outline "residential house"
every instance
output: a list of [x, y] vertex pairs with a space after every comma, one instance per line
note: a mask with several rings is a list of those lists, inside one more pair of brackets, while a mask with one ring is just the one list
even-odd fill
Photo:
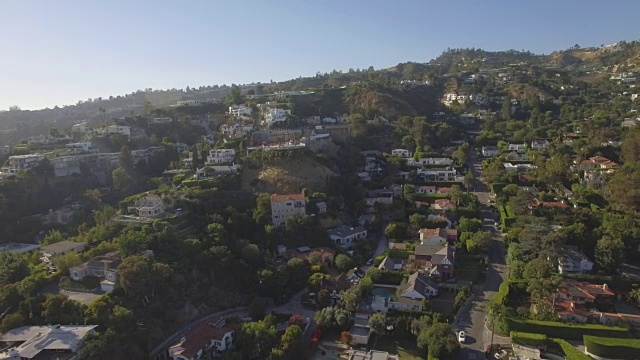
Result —
[[[417, 271], [409, 276], [406, 282], [403, 282], [399, 287], [400, 297], [404, 299], [398, 299], [398, 303], [402, 304], [404, 300], [405, 306], [410, 305], [418, 305], [420, 310], [422, 307], [422, 300], [431, 298], [437, 296], [439, 286], [424, 273]], [[393, 307], [398, 307], [397, 305]]]
[[356, 317], [354, 320], [354, 325], [350, 328], [351, 342], [351, 346], [363, 345], [367, 345], [369, 341], [371, 334], [371, 330], [368, 324], [368, 319], [363, 319]]
[[579, 273], [583, 274], [592, 271], [594, 264], [588, 257], [575, 246], [564, 245], [561, 249], [561, 256], [558, 263], [558, 270], [560, 274], [571, 273]]
[[530, 164], [514, 164], [506, 162], [503, 163], [504, 168], [506, 173], [515, 172], [526, 172], [531, 171], [537, 168], [537, 166]]
[[234, 165], [218, 165], [220, 166], [209, 165], [202, 168], [198, 169], [194, 175], [194, 179], [199, 180], [203, 180], [220, 176], [225, 175], [233, 175], [238, 173], [241, 168], [242, 167], [236, 164]]
[[91, 149], [92, 143], [90, 142], [79, 142], [75, 143], [69, 143], [65, 145], [66, 149], [74, 151], [83, 151], [87, 152]]
[[415, 266], [419, 268], [424, 268], [430, 276], [436, 279], [444, 281], [453, 278], [455, 274], [455, 247], [448, 245], [443, 246], [437, 245], [416, 245], [414, 253], [409, 259], [414, 261]]
[[327, 140], [331, 139], [331, 135], [323, 126], [317, 125], [311, 132], [309, 136], [309, 139], [314, 141], [319, 140]]
[[500, 149], [496, 146], [484, 146], [481, 148], [481, 152], [484, 158], [485, 157], [493, 157], [497, 156], [500, 152]]
[[346, 225], [340, 225], [335, 228], [327, 232], [332, 242], [339, 245], [347, 247], [352, 245], [355, 241], [367, 238], [367, 230], [361, 226], [353, 227]]
[[364, 226], [371, 223], [374, 219], [376, 215], [374, 214], [364, 214], [359, 216], [358, 221], [359, 225]]
[[229, 114], [235, 117], [251, 116], [253, 109], [250, 107], [242, 105], [234, 105], [229, 107]]
[[510, 162], [512, 161], [516, 161], [520, 162], [529, 161], [531, 160], [529, 155], [523, 153], [519, 153], [515, 151], [511, 152], [505, 156], [505, 160]]
[[321, 202], [317, 202], [316, 205], [318, 209], [318, 213], [321, 214], [323, 214], [327, 212], [327, 206], [326, 202], [322, 201]]
[[320, 256], [323, 263], [327, 265], [332, 265], [334, 260], [335, 255], [335, 251], [333, 249], [326, 247], [319, 247], [311, 248], [307, 246], [304, 246], [293, 249], [285, 250], [283, 255], [286, 259], [297, 258], [304, 260], [308, 260], [309, 255], [312, 253], [319, 253]]
[[611, 291], [607, 284], [598, 285], [587, 282], [579, 281], [571, 279], [567, 279], [559, 288], [556, 295], [556, 299], [571, 301], [577, 304], [592, 304], [596, 303], [605, 304], [611, 304], [615, 301], [616, 297], [615, 293]]
[[436, 199], [433, 204], [432, 203], [430, 207], [433, 209], [440, 210], [451, 210], [456, 208], [456, 205], [453, 203], [448, 199]]
[[579, 171], [581, 170], [585, 171], [601, 169], [610, 169], [614, 168], [618, 166], [618, 164], [612, 161], [605, 157], [600, 156], [596, 156], [582, 161], [575, 161], [574, 169]]
[[73, 216], [77, 209], [75, 209], [71, 206], [66, 206], [59, 209], [53, 210], [54, 209], [49, 209], [48, 213], [39, 216], [40, 221], [45, 225], [52, 224], [60, 224], [64, 225], [68, 224], [73, 220]]
[[39, 250], [42, 256], [50, 258], [56, 256], [65, 254], [71, 252], [81, 252], [85, 250], [86, 243], [78, 242], [74, 242], [67, 240], [44, 246]]
[[355, 350], [350, 350], [347, 352], [347, 356], [346, 360], [399, 360], [399, 357], [396, 355], [391, 355], [387, 352], [374, 350], [367, 351]]
[[1, 359], [14, 360], [43, 359], [68, 359], [75, 358], [83, 343], [87, 336], [95, 334], [95, 329], [98, 325], [55, 325], [51, 326], [24, 326], [8, 330], [0, 339], [1, 341], [10, 345], [6, 353], [0, 355]]
[[276, 194], [272, 194], [270, 198], [272, 214], [272, 224], [275, 226], [280, 226], [289, 218], [295, 215], [306, 215], [306, 201], [303, 194], [288, 194], [282, 195]]
[[254, 129], [254, 125], [249, 122], [234, 122], [232, 123], [223, 124], [220, 126], [220, 130], [225, 138], [236, 139], [241, 138], [247, 135]]
[[40, 154], [30, 154], [26, 155], [13, 155], [8, 158], [8, 168], [18, 170], [35, 168], [38, 165], [45, 159], [45, 156]]
[[534, 150], [543, 150], [547, 148], [550, 144], [550, 142], [549, 141], [545, 139], [546, 140], [535, 140], [531, 142], [531, 148]]
[[72, 125], [72, 132], [78, 132], [83, 133], [87, 132], [88, 126], [88, 122], [86, 121], [80, 123]]
[[[116, 251], [95, 257], [87, 262], [69, 269], [69, 275], [72, 280], [79, 281], [83, 280], [87, 276], [92, 276], [105, 279], [100, 282], [101, 290], [106, 292], [111, 291], [114, 289], [117, 279], [118, 266], [122, 263], [122, 258], [119, 252]], [[146, 257], [152, 257], [153, 253], [150, 249], [139, 255]]]
[[526, 152], [526, 144], [522, 143], [512, 143], [508, 144], [508, 150], [510, 151], [514, 151], [518, 153], [522, 153]]
[[410, 158], [407, 163], [408, 166], [418, 167], [421, 166], [428, 166], [432, 165], [439, 166], [450, 166], [454, 163], [453, 159], [449, 158], [421, 158], [417, 160]]
[[625, 118], [621, 125], [623, 127], [635, 127], [638, 125], [638, 121], [637, 119], [627, 118], [626, 120]]
[[229, 163], [234, 161], [236, 154], [234, 149], [211, 149], [207, 157], [206, 164], [208, 165], [212, 164]]
[[112, 125], [105, 127], [105, 130], [106, 134], [110, 135], [115, 134], [120, 134], [124, 136], [129, 140], [130, 140], [131, 136], [131, 128], [128, 126]]
[[272, 109], [268, 111], [267, 111], [264, 116], [264, 121], [267, 126], [270, 127], [276, 123], [281, 123], [287, 120], [287, 116], [291, 115], [291, 110], [276, 109]]
[[370, 213], [375, 210], [375, 204], [378, 203], [386, 205], [389, 205], [393, 203], [394, 193], [394, 189], [378, 189], [372, 190], [367, 192], [365, 199], [366, 206], [366, 212]]
[[417, 172], [417, 176], [422, 178], [426, 181], [449, 181], [454, 180], [457, 174], [456, 170], [452, 168], [428, 168], [426, 169], [419, 169]]
[[149, 124], [152, 125], [158, 125], [171, 124], [173, 121], [174, 120], [170, 117], [157, 117], [149, 120]]
[[409, 150], [405, 149], [394, 149], [391, 151], [391, 155], [394, 156], [404, 158], [408, 158], [412, 157], [412, 153]]
[[457, 239], [457, 229], [446, 229], [438, 228], [432, 229], [424, 228], [419, 230], [419, 237], [420, 235], [421, 244], [426, 245], [435, 245], [444, 243], [448, 242], [453, 244]]
[[443, 214], [429, 214], [427, 217], [428, 220], [439, 221], [446, 223], [446, 229], [451, 229], [453, 224], [453, 221], [447, 215]]
[[435, 186], [416, 186], [415, 191], [416, 194], [433, 194], [437, 193], [437, 187]]
[[169, 200], [166, 205], [165, 202], [160, 196], [155, 194], [148, 193], [143, 196], [135, 200], [134, 204], [127, 207], [127, 212], [143, 218], [155, 218], [163, 214], [168, 206], [169, 208]]
[[35, 244], [19, 243], [9, 242], [7, 243], [0, 243], [0, 253], [5, 252], [15, 254], [21, 254], [26, 253], [40, 249], [40, 245]]
[[371, 181], [372, 178], [370, 173], [365, 171], [361, 172], [360, 171], [357, 175], [361, 181]]
[[401, 259], [393, 259], [388, 256], [386, 256], [383, 260], [378, 266], [378, 269], [388, 271], [402, 270], [404, 263], [405, 262]]
[[205, 358], [205, 353], [210, 352], [214, 357], [219, 356], [235, 346], [235, 332], [233, 328], [226, 325], [226, 320], [223, 318], [218, 318], [211, 321], [202, 323], [193, 327], [180, 339], [178, 343], [169, 348], [169, 355], [172, 360], [197, 360]]
[[599, 323], [608, 326], [636, 326], [640, 325], [640, 315], [629, 314], [625, 313], [615, 313], [603, 312], [592, 309], [588, 309], [582, 304], [577, 303], [573, 301], [561, 300], [555, 300], [554, 304], [556, 313], [562, 321], [574, 323]]

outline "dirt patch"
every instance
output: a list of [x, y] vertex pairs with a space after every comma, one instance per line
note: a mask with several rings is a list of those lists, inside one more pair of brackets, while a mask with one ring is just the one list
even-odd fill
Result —
[[242, 179], [242, 189], [247, 191], [256, 192], [269, 192], [292, 193], [301, 191], [305, 187], [312, 191], [319, 191], [325, 189], [327, 180], [331, 177], [338, 176], [335, 172], [315, 161], [314, 160], [293, 160], [276, 165], [266, 165], [259, 169], [251, 169], [247, 168], [243, 170]]

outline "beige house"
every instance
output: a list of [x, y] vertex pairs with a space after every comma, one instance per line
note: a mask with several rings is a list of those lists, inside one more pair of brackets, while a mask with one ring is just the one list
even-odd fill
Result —
[[271, 202], [272, 218], [272, 224], [275, 226], [279, 226], [285, 223], [287, 219], [295, 215], [306, 215], [306, 201], [303, 194], [285, 194], [287, 195], [272, 194], [270, 198]]

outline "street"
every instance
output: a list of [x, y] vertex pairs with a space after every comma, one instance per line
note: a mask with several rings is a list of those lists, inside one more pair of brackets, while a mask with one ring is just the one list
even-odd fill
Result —
[[[483, 221], [483, 229], [492, 233], [492, 240], [489, 250], [489, 265], [485, 282], [481, 289], [475, 285], [473, 291], [475, 298], [467, 307], [461, 310], [454, 323], [454, 329], [458, 331], [463, 330], [467, 335], [466, 344], [461, 344], [462, 348], [459, 354], [458, 359], [484, 359], [484, 350], [492, 343], [492, 338], [491, 332], [485, 324], [486, 318], [486, 308], [489, 301], [498, 290], [501, 283], [507, 276], [508, 270], [505, 259], [506, 254], [502, 234], [491, 221]], [[489, 188], [481, 180], [481, 162], [476, 156], [475, 152], [472, 148], [469, 152], [469, 168], [475, 178], [473, 186], [474, 192], [478, 197], [483, 205], [481, 212], [481, 219], [495, 219], [495, 214], [489, 205], [490, 193]], [[493, 339], [493, 343], [506, 344], [510, 343], [509, 338], [495, 335]]]

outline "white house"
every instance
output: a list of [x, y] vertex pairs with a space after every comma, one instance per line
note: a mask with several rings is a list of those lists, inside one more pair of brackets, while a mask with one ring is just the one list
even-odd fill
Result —
[[233, 162], [236, 154], [234, 149], [212, 149], [207, 157], [206, 164], [213, 164], [226, 163]]
[[229, 114], [235, 117], [250, 116], [251, 116], [253, 109], [250, 107], [242, 105], [234, 105], [229, 107]]
[[13, 155], [8, 158], [9, 169], [21, 170], [19, 169], [28, 169], [33, 168], [40, 164], [45, 158], [45, 156], [40, 154], [29, 154], [27, 155]]
[[128, 140], [130, 139], [131, 135], [131, 129], [129, 126], [111, 125], [107, 126], [105, 130], [107, 135], [108, 133], [109, 135], [116, 134], [120, 134], [126, 136]]
[[454, 179], [458, 173], [455, 169], [445, 168], [441, 169], [433, 168], [427, 169], [421, 169], [417, 171], [417, 176], [422, 178], [426, 181], [448, 181]]
[[498, 147], [496, 146], [483, 146], [481, 150], [483, 157], [494, 157], [498, 155], [500, 151]]
[[154, 125], [167, 124], [171, 124], [173, 121], [174, 120], [170, 117], [156, 117], [158, 118], [153, 118], [149, 120], [149, 124]]
[[8, 360], [27, 359], [35, 359], [56, 358], [56, 354], [60, 354], [59, 358], [77, 358], [74, 354], [79, 351], [86, 337], [95, 333], [95, 329], [98, 325], [55, 325], [51, 326], [24, 326], [8, 330], [0, 339], [4, 343], [10, 344], [11, 346], [6, 353], [0, 354], [0, 358]]
[[448, 229], [436, 228], [434, 229], [424, 228], [419, 230], [419, 234], [422, 245], [435, 245], [447, 242], [448, 241], [453, 241], [457, 240], [457, 229]]
[[264, 121], [267, 126], [271, 126], [276, 123], [280, 123], [286, 121], [288, 115], [291, 115], [291, 110], [287, 110], [276, 108], [278, 109], [272, 109], [266, 112], [264, 116]]
[[454, 163], [453, 159], [447, 158], [421, 158], [417, 160], [417, 161], [413, 159], [409, 159], [407, 163], [408, 166], [412, 166], [416, 167], [420, 166], [433, 165], [450, 166]]
[[272, 213], [272, 225], [277, 226], [282, 225], [287, 219], [295, 215], [306, 215], [306, 201], [303, 194], [288, 194], [282, 195], [276, 194], [272, 194], [270, 198]]
[[391, 155], [394, 156], [404, 158], [410, 158], [412, 155], [410, 151], [406, 149], [394, 149], [391, 151]]
[[526, 150], [526, 144], [522, 143], [512, 143], [508, 144], [508, 150], [511, 151], [515, 151], [519, 153], [525, 152]]
[[561, 247], [561, 256], [558, 262], [558, 270], [560, 274], [569, 273], [579, 273], [583, 274], [592, 271], [594, 264], [590, 259], [575, 246], [570, 246], [566, 245]]
[[418, 300], [427, 299], [438, 295], [438, 285], [427, 276], [419, 272], [416, 272], [409, 276], [406, 284], [403, 286], [401, 286], [401, 296], [407, 298], [414, 300]]
[[241, 168], [241, 166], [237, 164], [233, 165], [209, 165], [204, 167], [197, 170], [193, 177], [196, 180], [202, 180], [220, 176], [223, 175], [232, 175], [237, 173]]
[[87, 132], [88, 126], [88, 122], [85, 121], [80, 123], [72, 125], [72, 132], [79, 132], [83, 133]]
[[535, 150], [542, 150], [547, 148], [550, 144], [551, 143], [547, 140], [533, 140], [531, 144], [531, 148]]
[[227, 326], [225, 318], [217, 318], [212, 321], [200, 324], [191, 328], [177, 343], [169, 348], [169, 355], [172, 360], [195, 360], [202, 359], [205, 352], [211, 351], [214, 357], [219, 356], [235, 346], [235, 333], [233, 329]]
[[136, 213], [139, 217], [148, 218], [153, 218], [159, 216], [165, 212], [165, 205], [161, 197], [157, 195], [153, 194], [146, 194], [135, 201], [134, 205], [128, 207], [127, 210], [130, 213]]
[[529, 161], [531, 160], [529, 155], [521, 153], [515, 152], [517, 151], [513, 151], [511, 152], [505, 156], [505, 160], [510, 161]]
[[349, 246], [356, 241], [367, 237], [367, 230], [361, 226], [353, 227], [345, 225], [340, 225], [335, 228], [328, 231], [328, 234], [331, 239], [333, 243], [343, 246]]
[[76, 143], [69, 143], [65, 145], [66, 149], [70, 150], [79, 151], [88, 151], [91, 149], [92, 143], [90, 142], [80, 142]]

